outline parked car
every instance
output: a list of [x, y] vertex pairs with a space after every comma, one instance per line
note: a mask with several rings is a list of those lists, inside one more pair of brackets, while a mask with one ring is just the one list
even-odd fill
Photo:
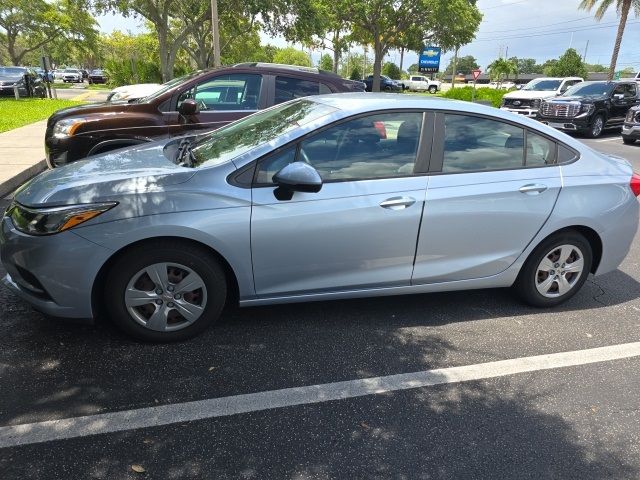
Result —
[[560, 96], [543, 101], [539, 113], [539, 118], [542, 122], [560, 130], [581, 132], [592, 138], [600, 136], [605, 129], [622, 127], [629, 109], [640, 102], [637, 84], [633, 81], [616, 81], [612, 82], [600, 81], [591, 81], [576, 84]]
[[508, 90], [512, 89], [516, 87], [515, 83], [510, 81], [496, 82], [495, 81], [483, 86], [489, 88], [507, 90]]
[[622, 139], [625, 144], [633, 144], [636, 140], [640, 140], [640, 105], [629, 109], [622, 128]]
[[106, 71], [102, 69], [94, 69], [89, 73], [88, 78], [88, 84], [104, 84], [108, 82], [108, 77]]
[[246, 63], [220, 69], [197, 72], [166, 82], [161, 89], [138, 102], [130, 103], [108, 103], [84, 105], [60, 110], [49, 118], [45, 136], [46, 159], [51, 167], [62, 165], [94, 154], [151, 141], [161, 137], [184, 135], [192, 131], [212, 130], [264, 108], [296, 98], [315, 94], [362, 90], [362, 83], [343, 79], [337, 75], [307, 68], [257, 63]]
[[68, 68], [63, 71], [63, 77], [62, 75], [63, 82], [68, 83], [66, 82], [73, 83], [83, 83], [83, 75], [81, 70]]
[[107, 101], [110, 102], [122, 101], [126, 100], [130, 102], [139, 99], [144, 98], [156, 92], [162, 88], [162, 84], [154, 83], [147, 83], [141, 84], [128, 85], [115, 88], [108, 94]]
[[555, 97], [563, 93], [570, 87], [584, 80], [579, 77], [571, 77], [559, 78], [549, 77], [547, 78], [538, 78], [530, 81], [523, 87], [517, 91], [506, 93], [503, 98], [501, 105], [501, 109], [530, 117], [536, 117], [543, 99]]
[[434, 94], [441, 89], [441, 82], [436, 80], [432, 80], [425, 76], [419, 75], [410, 75], [409, 79], [403, 82], [406, 89], [410, 91], [427, 91], [430, 93]]
[[24, 67], [4, 66], [0, 66], [0, 95], [7, 96], [14, 96], [14, 87], [17, 86], [19, 96], [24, 97], [35, 97], [46, 98], [46, 87], [41, 77], [32, 69]]
[[[91, 318], [104, 307], [109, 318], [128, 334], [146, 341], [181, 340], [200, 333], [219, 318], [225, 303], [237, 298], [241, 306], [481, 288], [511, 287], [525, 302], [537, 307], [553, 307], [576, 295], [590, 273], [599, 275], [616, 269], [628, 252], [638, 228], [640, 178], [626, 161], [596, 152], [582, 143], [533, 120], [472, 103], [450, 102], [412, 95], [340, 94], [307, 97], [275, 106], [207, 134], [192, 134], [101, 155], [41, 174], [20, 188], [3, 218], [0, 233], [0, 257], [7, 272], [4, 283], [39, 310], [53, 316]], [[197, 100], [189, 97], [183, 104], [195, 107]]]
[[57, 69], [53, 71], [54, 82], [56, 80], [63, 80], [64, 74], [64, 69]]
[[[404, 87], [403, 84], [384, 75], [380, 75], [380, 91], [393, 92], [398, 92], [403, 91]], [[368, 77], [364, 79], [365, 89], [368, 93], [372, 91], [373, 79], [373, 75], [369, 75]]]

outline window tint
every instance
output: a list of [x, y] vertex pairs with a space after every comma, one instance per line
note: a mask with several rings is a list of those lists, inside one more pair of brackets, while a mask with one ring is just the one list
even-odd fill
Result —
[[634, 84], [626, 84], [625, 87], [625, 97], [631, 98], [635, 98], [636, 96], [636, 85]]
[[613, 95], [620, 94], [624, 94], [625, 92], [625, 85], [623, 84], [618, 84], [615, 88], [613, 92]]
[[528, 130], [527, 138], [526, 166], [542, 166], [555, 163], [556, 143], [546, 138], [532, 132]]
[[566, 163], [573, 161], [576, 157], [576, 154], [571, 150], [559, 144], [558, 147], [558, 156], [557, 163], [561, 164]]
[[445, 121], [444, 154], [442, 171], [450, 173], [502, 169], [521, 168], [524, 164], [524, 133], [523, 129], [502, 122], [479, 117], [451, 114], [446, 114]]
[[201, 111], [215, 110], [219, 111], [238, 110], [257, 110], [262, 76], [253, 74], [234, 74], [218, 76], [204, 81], [198, 84], [194, 87], [182, 93], [178, 100], [178, 108], [185, 99], [191, 98], [198, 102]]
[[295, 161], [296, 150], [295, 146], [270, 156], [269, 158], [262, 162], [256, 177], [256, 183], [261, 184], [269, 184], [273, 183], [272, 179], [275, 174], [285, 166]]
[[[405, 113], [390, 113], [373, 115], [347, 121], [325, 130], [301, 142], [297, 160], [306, 162], [316, 168], [324, 181], [341, 180], [357, 180], [408, 176], [413, 174], [422, 123], [422, 112], [407, 112]], [[271, 177], [292, 159], [291, 153], [287, 151], [268, 159], [260, 164], [257, 177], [259, 183], [271, 182]]]
[[313, 95], [323, 94], [332, 92], [327, 86], [321, 83], [317, 82], [290, 77], [278, 76], [276, 78], [275, 93], [275, 104], [282, 103], [297, 98]]

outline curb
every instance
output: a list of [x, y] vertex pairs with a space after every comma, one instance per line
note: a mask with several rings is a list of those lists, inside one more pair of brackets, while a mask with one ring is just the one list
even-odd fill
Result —
[[0, 198], [3, 198], [11, 193], [28, 180], [46, 169], [47, 167], [46, 161], [44, 159], [24, 170], [11, 178], [1, 183], [0, 184]]

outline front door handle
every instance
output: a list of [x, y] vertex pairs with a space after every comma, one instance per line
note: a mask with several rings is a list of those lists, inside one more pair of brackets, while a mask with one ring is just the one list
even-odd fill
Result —
[[528, 184], [523, 186], [518, 190], [522, 193], [531, 195], [538, 194], [543, 192], [547, 189], [547, 185], [537, 184]]
[[416, 202], [415, 198], [403, 196], [401, 197], [393, 197], [386, 200], [380, 203], [380, 205], [382, 208], [394, 210], [399, 210], [407, 208]]

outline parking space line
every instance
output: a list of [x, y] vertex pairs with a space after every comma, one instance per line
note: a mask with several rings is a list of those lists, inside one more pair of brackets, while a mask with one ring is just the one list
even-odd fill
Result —
[[621, 138], [619, 137], [611, 137], [613, 138], [599, 139], [594, 141], [599, 143], [602, 142], [618, 141], [621, 141]]
[[583, 365], [640, 356], [640, 342], [636, 342], [590, 349], [526, 357], [457, 367], [453, 367], [386, 376], [291, 388], [130, 410], [11, 426], [0, 427], [0, 448], [2, 448], [152, 427], [286, 407], [346, 399], [395, 391], [492, 378], [529, 372]]

